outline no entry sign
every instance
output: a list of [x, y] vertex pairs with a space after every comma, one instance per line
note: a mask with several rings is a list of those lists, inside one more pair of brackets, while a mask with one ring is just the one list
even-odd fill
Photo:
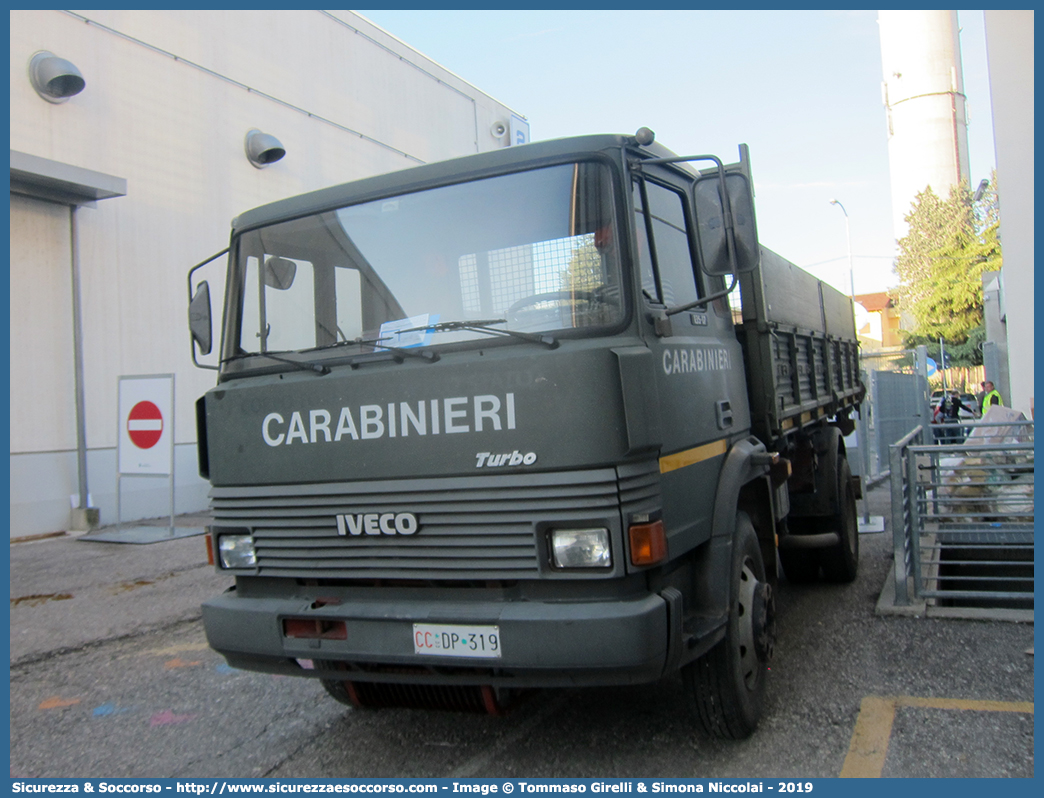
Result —
[[163, 427], [163, 415], [157, 405], [150, 401], [144, 400], [134, 405], [129, 412], [127, 424], [128, 435], [132, 443], [140, 449], [149, 449], [156, 445], [162, 437]]
[[119, 384], [119, 470], [121, 474], [170, 475], [172, 470], [173, 434], [173, 375], [168, 375], [142, 377], [121, 377]]

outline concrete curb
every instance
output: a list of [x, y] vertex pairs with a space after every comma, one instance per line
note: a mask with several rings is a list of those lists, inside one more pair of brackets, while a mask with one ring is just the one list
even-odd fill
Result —
[[930, 604], [924, 599], [912, 597], [909, 605], [899, 605], [895, 603], [895, 580], [894, 567], [890, 567], [876, 605], [875, 611], [877, 615], [898, 617], [997, 621], [1033, 624], [1035, 611], [1001, 608], [941, 607]]

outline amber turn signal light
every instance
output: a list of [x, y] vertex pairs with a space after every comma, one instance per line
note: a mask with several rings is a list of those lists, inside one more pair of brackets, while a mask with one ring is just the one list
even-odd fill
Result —
[[631, 563], [636, 566], [643, 566], [654, 565], [667, 559], [667, 542], [662, 519], [647, 524], [633, 525], [629, 528], [630, 550]]

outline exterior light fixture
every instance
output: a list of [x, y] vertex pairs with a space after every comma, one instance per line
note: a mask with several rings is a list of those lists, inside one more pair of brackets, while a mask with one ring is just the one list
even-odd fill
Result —
[[62, 103], [79, 93], [85, 88], [85, 81], [77, 67], [69, 61], [59, 57], [48, 51], [39, 51], [31, 57], [28, 69], [30, 81], [36, 92], [45, 100], [52, 103]]
[[503, 138], [508, 131], [508, 126], [502, 121], [496, 121], [491, 125], [490, 132], [494, 138]]
[[830, 199], [830, 204], [840, 207], [844, 214], [845, 220], [846, 237], [848, 250], [849, 272], [851, 297], [855, 302], [854, 279], [854, 270], [852, 250], [850, 233], [849, 218], [847, 211], [842, 203], [836, 199]]
[[245, 150], [247, 158], [253, 166], [260, 169], [283, 158], [287, 152], [279, 140], [272, 135], [264, 133], [257, 129], [252, 129], [246, 133], [245, 144]]

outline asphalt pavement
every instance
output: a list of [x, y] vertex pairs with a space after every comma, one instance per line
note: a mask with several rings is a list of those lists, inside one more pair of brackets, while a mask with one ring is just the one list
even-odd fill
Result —
[[[170, 518], [145, 523], [156, 527], [155, 543], [141, 544], [102, 542], [95, 540], [114, 531], [107, 527], [81, 536], [68, 535], [10, 544], [11, 635], [10, 663], [13, 667], [56, 654], [146, 632], [201, 617], [201, 603], [234, 583], [230, 577], [222, 577], [208, 564], [204, 538], [201, 534], [167, 539], [166, 527]], [[201, 529], [208, 519], [204, 514], [177, 517], [175, 527], [178, 534], [190, 529]]]
[[[853, 585], [780, 586], [781, 641], [777, 649], [766, 719], [749, 743], [727, 747], [704, 740], [697, 760], [714, 776], [783, 773], [861, 776], [1033, 776], [1033, 625], [979, 612], [964, 618], [936, 617], [923, 604], [895, 607], [888, 485], [869, 493], [870, 514], [885, 519], [885, 532], [861, 534], [860, 575]], [[188, 635], [194, 647], [202, 644], [200, 603], [232, 584], [208, 564], [202, 535], [164, 539], [160, 528], [153, 544], [100, 542], [111, 530], [10, 545], [12, 686], [12, 728], [31, 741], [44, 714], [33, 676], [51, 666], [108, 661], [108, 644], [130, 646]], [[454, 769], [454, 774], [471, 776], [513, 772], [549, 776], [611, 773], [612, 757], [622, 756], [609, 739], [605, 763], [590, 746], [570, 743], [596, 737], [602, 728], [636, 730], [648, 709], [624, 710], [617, 699], [637, 695], [642, 708], [651, 700], [674, 704], [679, 689], [673, 679], [664, 689], [594, 690], [568, 693], [569, 703], [554, 697], [534, 717], [554, 714], [554, 724], [535, 732], [523, 715], [500, 726], [514, 742], [509, 748], [485, 749]], [[375, 775], [373, 764], [351, 769], [339, 759], [344, 741], [320, 729], [309, 746], [297, 745], [291, 757], [273, 749], [260, 772], [270, 776]], [[555, 748], [553, 760], [539, 741], [565, 722], [578, 724]], [[410, 776], [441, 771], [437, 764], [421, 762], [416, 773], [389, 760], [388, 771]], [[431, 723], [423, 713], [388, 716], [393, 726]], [[297, 692], [323, 702], [322, 690], [304, 680], [291, 680]], [[180, 530], [203, 526], [206, 516], [178, 517]], [[643, 733], [657, 740], [665, 734], [660, 714]], [[242, 674], [253, 685], [270, 687], [274, 677]], [[258, 728], [281, 728], [259, 707]], [[354, 724], [372, 716], [350, 713], [330, 715]], [[665, 760], [663, 773], [689, 772]], [[621, 717], [598, 719], [611, 706]], [[530, 761], [524, 755], [534, 745], [540, 756]], [[225, 671], [211, 671], [210, 679], [225, 678]], [[625, 760], [618, 765], [627, 772], [636, 767]], [[154, 687], [142, 684], [143, 697]]]

